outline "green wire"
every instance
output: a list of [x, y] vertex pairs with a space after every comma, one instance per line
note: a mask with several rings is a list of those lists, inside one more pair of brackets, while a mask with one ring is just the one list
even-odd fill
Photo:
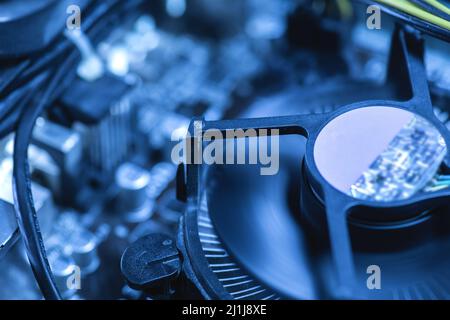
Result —
[[450, 15], [450, 8], [447, 6], [443, 4], [437, 0], [422, 0], [425, 2], [439, 10], [449, 15]]
[[[450, 21], [443, 19], [432, 14], [413, 4], [407, 0], [375, 0], [375, 2], [381, 3], [397, 9], [416, 17], [429, 23], [436, 25], [450, 31]], [[435, 1], [431, 1], [436, 5], [439, 2]]]

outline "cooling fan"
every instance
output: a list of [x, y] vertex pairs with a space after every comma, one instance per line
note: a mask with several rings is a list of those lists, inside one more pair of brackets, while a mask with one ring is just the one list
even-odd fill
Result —
[[[183, 254], [186, 277], [197, 286], [204, 298], [269, 299], [291, 298], [295, 299], [342, 298], [396, 299], [449, 298], [450, 288], [448, 269], [450, 262], [447, 252], [450, 245], [447, 210], [450, 189], [445, 188], [450, 159], [447, 147], [450, 143], [449, 130], [434, 116], [423, 59], [424, 41], [416, 31], [399, 26], [395, 30], [392, 41], [388, 78], [411, 97], [402, 101], [381, 100], [363, 101], [340, 107], [331, 112], [316, 114], [216, 121], [201, 121], [201, 135], [215, 130], [225, 135], [228, 130], [278, 130], [280, 136], [301, 136], [306, 142], [296, 138], [285, 144], [284, 149], [296, 151], [298, 158], [283, 159], [283, 146], [280, 152], [281, 164], [279, 173], [272, 177], [262, 177], [252, 166], [236, 166], [216, 165], [207, 167], [192, 163], [180, 165], [178, 179], [178, 195], [187, 202], [187, 209], [180, 227], [179, 246]], [[382, 275], [381, 287], [374, 290], [367, 285], [368, 273], [373, 266], [379, 267]], [[192, 122], [189, 130], [192, 138], [200, 126]], [[298, 210], [289, 208], [287, 198], [295, 199]], [[195, 152], [199, 142], [194, 138], [187, 141]]]

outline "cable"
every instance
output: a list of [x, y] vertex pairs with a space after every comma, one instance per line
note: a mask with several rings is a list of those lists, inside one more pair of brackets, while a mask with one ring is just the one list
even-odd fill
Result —
[[45, 108], [50, 102], [50, 97], [60, 84], [60, 82], [66, 74], [69, 67], [73, 65], [75, 55], [72, 55], [59, 70], [54, 75], [35, 107], [28, 107], [23, 113], [17, 128], [14, 143], [14, 158], [13, 180], [16, 215], [20, 231], [23, 237], [32, 269], [44, 297], [51, 300], [62, 299], [56, 285], [48, 262], [36, 212], [31, 191], [31, 186], [29, 174], [28, 155], [28, 147], [36, 120]]
[[0, 80], [0, 93], [5, 94], [6, 90], [21, 74], [30, 65], [31, 61], [29, 59], [24, 61], [23, 61], [13, 67], [11, 67], [11, 62], [6, 62], [7, 67], [1, 70], [2, 76]]
[[354, 0], [356, 1], [365, 3], [371, 5], [375, 4], [379, 6], [384, 11], [389, 14], [423, 32], [431, 35], [446, 42], [450, 42], [450, 32], [446, 29], [430, 23], [406, 13], [398, 9], [392, 7], [388, 5], [383, 4], [375, 0]]
[[450, 15], [444, 11], [431, 4], [424, 0], [409, 0], [409, 1], [427, 11], [430, 13], [435, 15], [441, 18], [446, 20], [450, 20]]
[[48, 72], [41, 74], [34, 79], [23, 87], [14, 91], [4, 100], [0, 102], [0, 119], [3, 119], [0, 124], [0, 139], [4, 138], [5, 136], [14, 131], [16, 123], [18, 120], [23, 109], [26, 105], [25, 100], [29, 101], [32, 97], [33, 93], [37, 92], [49, 75]]
[[415, 5], [407, 0], [376, 0], [374, 1], [385, 4], [391, 7], [395, 8], [429, 23], [436, 25], [450, 31], [450, 21], [444, 19], [436, 16], [429, 12]]
[[423, 0], [423, 1], [447, 14], [450, 15], [450, 8], [446, 5], [437, 0]]
[[19, 102], [16, 106], [16, 107], [9, 116], [2, 121], [0, 128], [0, 139], [4, 138], [6, 136], [12, 132], [16, 129], [17, 123], [23, 110], [30, 101], [31, 101], [33, 97], [33, 93], [32, 92], [28, 92], [22, 97], [21, 98]]

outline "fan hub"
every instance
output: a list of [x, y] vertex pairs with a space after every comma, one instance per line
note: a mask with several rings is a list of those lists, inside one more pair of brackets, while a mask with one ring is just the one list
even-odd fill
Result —
[[388, 202], [408, 199], [425, 188], [436, 174], [445, 156], [447, 149], [443, 137], [434, 125], [422, 117], [410, 111], [394, 107], [382, 106], [369, 106], [348, 111], [336, 117], [325, 125], [318, 135], [314, 145], [314, 160], [317, 168], [324, 179], [336, 189], [356, 199]]

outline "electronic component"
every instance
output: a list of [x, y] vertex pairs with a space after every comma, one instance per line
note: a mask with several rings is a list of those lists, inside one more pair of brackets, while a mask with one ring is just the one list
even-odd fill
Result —
[[74, 276], [76, 266], [75, 261], [72, 257], [64, 253], [61, 248], [57, 247], [50, 247], [47, 251], [48, 259], [52, 269], [55, 279], [56, 284], [62, 295], [65, 299], [69, 299], [73, 297], [76, 293], [76, 289], [75, 284], [72, 289], [67, 283], [71, 283], [69, 277]]
[[61, 288], [67, 289], [68, 276], [78, 272], [83, 279], [98, 270], [100, 264], [100, 260], [98, 256], [98, 247], [101, 241], [97, 236], [81, 224], [79, 219], [76, 214], [69, 212], [63, 212], [56, 220], [50, 234], [45, 241], [48, 249], [53, 255], [51, 258], [50, 263], [55, 265], [58, 269], [60, 280], [65, 282]]
[[76, 78], [70, 88], [63, 93], [60, 100], [61, 105], [66, 115], [71, 122], [79, 122], [88, 125], [96, 125], [109, 115], [112, 106], [121, 100], [130, 87], [121, 79], [109, 74], [105, 74], [104, 76], [94, 81], [89, 82], [80, 78]]
[[145, 221], [151, 217], [152, 211], [152, 207], [153, 203], [146, 193], [151, 182], [150, 173], [144, 169], [132, 163], [125, 163], [120, 165], [115, 174], [115, 181], [119, 189], [115, 204], [116, 210], [124, 215], [125, 221], [131, 222], [135, 222]]
[[109, 74], [107, 74], [99, 79], [89, 82], [79, 79], [75, 80], [74, 84], [62, 96], [61, 103], [65, 114], [73, 124], [74, 130], [78, 132], [81, 136], [84, 151], [84, 155], [89, 162], [92, 168], [103, 173], [109, 172], [110, 173], [127, 157], [131, 142], [131, 134], [130, 129], [133, 123], [133, 115], [132, 108], [125, 96], [130, 87], [121, 79]]
[[[0, 257], [2, 257], [11, 247], [17, 239], [19, 234], [15, 212], [12, 185], [12, 178], [13, 162], [11, 157], [7, 156], [0, 160], [0, 244]], [[56, 214], [56, 209], [54, 205], [51, 192], [45, 188], [36, 183], [32, 183], [31, 186], [36, 212], [40, 220], [41, 228], [47, 234], [51, 228], [52, 222]]]
[[80, 134], [72, 130], [52, 122], [43, 118], [39, 118], [36, 123], [33, 133], [32, 146], [29, 152], [35, 152], [31, 158], [32, 165], [36, 173], [41, 178], [47, 181], [47, 185], [50, 187], [56, 198], [60, 199], [65, 197], [67, 199], [68, 197], [61, 193], [63, 184], [68, 186], [70, 180], [77, 176], [80, 172], [82, 165], [81, 166], [83, 148]]

